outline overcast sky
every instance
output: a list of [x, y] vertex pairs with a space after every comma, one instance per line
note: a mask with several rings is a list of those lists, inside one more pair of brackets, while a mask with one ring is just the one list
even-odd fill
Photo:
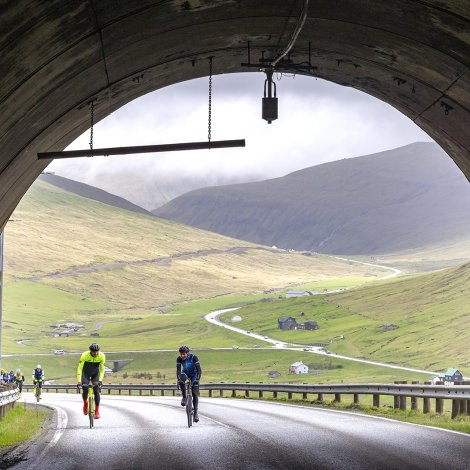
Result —
[[[261, 102], [265, 76], [260, 72], [213, 76], [212, 113], [212, 140], [235, 139], [246, 138], [246, 148], [211, 150], [60, 160], [52, 162], [47, 170], [81, 181], [92, 182], [96, 174], [128, 171], [141, 173], [144, 178], [156, 173], [168, 176], [174, 173], [198, 176], [208, 174], [255, 176], [260, 179], [281, 176], [293, 171], [329, 161], [374, 153], [394, 148], [418, 141], [431, 141], [430, 137], [409, 119], [387, 104], [357, 90], [317, 79], [299, 76], [276, 77], [277, 93], [279, 101], [279, 119], [269, 125], [261, 119]], [[96, 125], [94, 131], [94, 148], [105, 147], [200, 141], [206, 141], [208, 132], [208, 78], [203, 78], [183, 83], [153, 92], [126, 105]], [[67, 148], [72, 149], [89, 148], [89, 130]]]

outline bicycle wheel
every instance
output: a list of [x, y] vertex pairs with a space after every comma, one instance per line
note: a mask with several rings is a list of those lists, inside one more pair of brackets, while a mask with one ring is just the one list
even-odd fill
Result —
[[35, 395], [37, 403], [39, 403], [40, 399], [40, 395], [41, 391], [39, 387], [38, 388], [37, 386]]
[[88, 407], [89, 425], [90, 429], [94, 427], [94, 422], [95, 408], [93, 392], [92, 394], [88, 396]]
[[187, 396], [186, 411], [187, 415], [188, 427], [192, 427], [193, 415], [193, 406], [191, 389], [192, 388], [188, 387], [187, 392]]

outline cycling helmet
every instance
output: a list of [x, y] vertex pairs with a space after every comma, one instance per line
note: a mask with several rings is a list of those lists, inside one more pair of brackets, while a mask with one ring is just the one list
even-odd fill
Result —
[[90, 351], [96, 352], [100, 350], [100, 348], [98, 344], [96, 343], [92, 343], [89, 347]]
[[36, 369], [42, 369], [41, 365], [39, 363], [36, 367]]
[[180, 347], [179, 350], [180, 353], [189, 353], [189, 347], [184, 345]]

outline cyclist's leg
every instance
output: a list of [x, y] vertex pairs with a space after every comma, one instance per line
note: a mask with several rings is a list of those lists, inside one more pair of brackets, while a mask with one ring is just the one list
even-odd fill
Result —
[[100, 402], [100, 393], [98, 384], [99, 374], [95, 375], [94, 375], [90, 378], [92, 383], [94, 395], [95, 403], [96, 406], [99, 406]]
[[84, 402], [87, 401], [88, 397], [88, 390], [90, 383], [90, 378], [88, 377], [82, 372], [81, 382], [82, 388], [82, 397]]
[[178, 385], [182, 393], [184, 399], [185, 397], [186, 399], [186, 386], [184, 382], [180, 381], [178, 381]]
[[[193, 404], [194, 412], [196, 413], [198, 409], [199, 388], [199, 385], [197, 381], [195, 375], [194, 377], [191, 377], [192, 388]], [[195, 382], [196, 380], [196, 383], [193, 382]]]

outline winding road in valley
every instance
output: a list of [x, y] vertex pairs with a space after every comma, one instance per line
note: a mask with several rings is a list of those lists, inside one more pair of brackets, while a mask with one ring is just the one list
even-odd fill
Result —
[[[245, 330], [222, 322], [218, 320], [218, 316], [225, 312], [238, 310], [238, 308], [216, 310], [204, 316], [206, 320], [216, 325], [256, 339], [273, 345], [277, 348], [297, 351], [302, 350], [309, 353], [324, 355], [331, 355], [333, 354], [321, 347], [314, 347], [309, 346], [307, 350], [303, 344], [288, 343], [275, 339], [250, 331]], [[424, 370], [391, 364], [383, 363], [365, 359], [334, 354], [334, 357], [351, 361], [365, 363], [388, 368], [428, 374], [433, 375], [439, 375], [434, 371]], [[401, 270], [391, 267], [352, 260], [345, 258], [334, 257], [340, 260], [362, 264], [386, 269], [392, 272], [379, 278], [383, 280], [401, 275]], [[334, 290], [327, 292], [330, 293], [344, 291], [344, 289], [339, 290]], [[315, 295], [325, 295], [323, 292]]]

